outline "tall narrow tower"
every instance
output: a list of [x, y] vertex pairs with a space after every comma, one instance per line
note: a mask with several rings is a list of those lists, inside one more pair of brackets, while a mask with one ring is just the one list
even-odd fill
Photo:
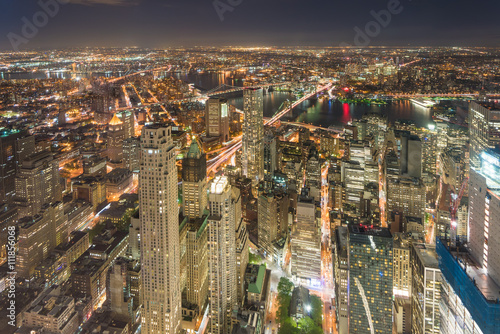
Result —
[[123, 122], [117, 117], [117, 114], [115, 114], [109, 123], [109, 127], [107, 137], [107, 151], [109, 160], [109, 164], [114, 168], [118, 168], [122, 167], [123, 159], [123, 142], [125, 138], [125, 134], [123, 126]]
[[207, 195], [206, 160], [206, 155], [202, 152], [200, 147], [196, 140], [193, 140], [186, 157], [182, 160], [182, 174], [183, 212], [184, 216], [194, 219], [202, 217], [203, 213], [207, 206]]
[[236, 225], [236, 221], [240, 219], [241, 215], [241, 203], [239, 190], [231, 186], [227, 178], [223, 176], [219, 176], [214, 179], [210, 185], [209, 204], [210, 209], [209, 224], [209, 296], [210, 314], [209, 333], [214, 334], [229, 334], [231, 328], [230, 324], [232, 307], [237, 303], [236, 243], [235, 233]]
[[141, 241], [142, 297], [143, 302], [142, 319], [142, 333], [149, 334], [176, 334], [180, 332], [181, 310], [180, 269], [178, 207], [177, 200], [178, 193], [177, 186], [177, 171], [175, 163], [175, 153], [174, 144], [171, 137], [171, 128], [160, 125], [154, 125], [143, 128], [141, 138], [141, 162], [139, 180], [140, 217], [142, 234]]
[[242, 164], [243, 174], [252, 180], [252, 186], [257, 186], [258, 182], [264, 178], [264, 164], [263, 160], [264, 150], [264, 136], [263, 113], [263, 89], [248, 88], [244, 90], [244, 120], [242, 144]]
[[225, 142], [229, 140], [229, 106], [227, 100], [223, 99], [215, 98], [210, 98], [206, 103], [205, 117], [206, 121], [206, 133], [207, 137], [217, 137], [221, 138], [221, 142]]

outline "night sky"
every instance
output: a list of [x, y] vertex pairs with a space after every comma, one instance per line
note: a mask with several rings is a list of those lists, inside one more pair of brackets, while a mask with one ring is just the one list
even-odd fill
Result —
[[[239, 45], [244, 46], [269, 45], [298, 45], [337, 46], [341, 43], [354, 44], [355, 26], [364, 30], [365, 25], [374, 19], [369, 12], [387, 9], [389, 2], [398, 0], [332, 0], [328, 1], [310, 0], [306, 1], [292, 0], [218, 0], [220, 4], [241, 3], [236, 6], [229, 5], [232, 10], [222, 13], [225, 20], [221, 21], [212, 0], [59, 0], [71, 3], [61, 5], [58, 13], [49, 19], [46, 25], [40, 28], [36, 35], [25, 39], [24, 48], [48, 48], [82, 46], [142, 46], [146, 47]], [[390, 23], [369, 41], [369, 45], [419, 46], [424, 45], [469, 46], [500, 46], [500, 21], [498, 17], [500, 2], [495, 0], [400, 0], [401, 13], [392, 16]], [[34, 14], [42, 9], [37, 1], [50, 2], [57, 0], [0, 0], [0, 48], [4, 50], [12, 49], [8, 36], [10, 32], [22, 37], [23, 16], [32, 22]]]

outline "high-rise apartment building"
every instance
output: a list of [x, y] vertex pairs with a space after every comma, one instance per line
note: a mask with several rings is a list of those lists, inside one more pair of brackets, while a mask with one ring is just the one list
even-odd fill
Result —
[[411, 299], [412, 315], [412, 333], [424, 334], [440, 333], [440, 309], [439, 307], [441, 299], [441, 272], [439, 268], [437, 254], [434, 247], [422, 244], [414, 244], [411, 248], [412, 293]]
[[480, 168], [481, 156], [482, 152], [489, 148], [491, 149], [500, 143], [500, 106], [494, 103], [482, 102], [471, 102], [469, 106], [469, 121], [468, 119], [470, 139], [470, 163], [471, 167]]
[[349, 247], [349, 333], [385, 333], [392, 327], [393, 289], [393, 241], [391, 233], [385, 228], [374, 229], [361, 225], [349, 225], [348, 243]]
[[125, 134], [124, 125], [123, 121], [118, 118], [117, 114], [115, 114], [111, 120], [108, 125], [107, 140], [107, 153], [109, 161], [109, 165], [114, 168], [118, 168], [122, 167], [123, 159], [123, 142], [125, 138]]
[[258, 182], [264, 178], [264, 164], [263, 160], [264, 148], [263, 101], [263, 90], [256, 88], [248, 88], [244, 90], [244, 119], [242, 145], [242, 165], [243, 175], [251, 179], [254, 187], [257, 186]]
[[264, 140], [264, 149], [263, 153], [264, 175], [266, 178], [266, 180], [270, 180], [274, 174], [277, 169], [277, 139], [271, 131], [265, 133]]
[[361, 199], [363, 195], [364, 189], [364, 182], [365, 170], [361, 166], [359, 162], [353, 161], [343, 161], [341, 165], [341, 171], [342, 179], [345, 189], [345, 199], [346, 203], [353, 205], [359, 211]]
[[480, 159], [482, 167], [478, 168], [471, 166], [469, 184], [469, 245], [472, 256], [483, 270], [489, 276], [500, 285], [500, 243], [497, 241], [500, 236], [500, 153], [490, 150], [481, 152]]
[[139, 172], [140, 168], [140, 138], [136, 137], [131, 137], [124, 140], [122, 148], [123, 150], [123, 167], [128, 169], [134, 172]]
[[222, 142], [227, 142], [229, 139], [229, 107], [227, 99], [211, 98], [207, 100], [205, 108], [206, 134], [207, 137], [220, 137]]
[[398, 233], [394, 235], [393, 246], [393, 257], [394, 261], [393, 268], [393, 292], [394, 296], [406, 299], [410, 298], [411, 288], [411, 275], [412, 273], [410, 263], [410, 242], [402, 234]]
[[349, 334], [348, 328], [349, 308], [348, 304], [349, 288], [348, 281], [349, 277], [348, 238], [348, 226], [338, 226], [335, 230], [335, 245], [333, 255], [333, 260], [335, 283], [335, 300], [336, 306], [335, 310], [338, 324], [338, 334]]
[[192, 219], [202, 217], [203, 214], [207, 207], [207, 188], [206, 165], [206, 155], [202, 151], [197, 141], [193, 140], [185, 158], [183, 159], [182, 166], [182, 175], [183, 215]]
[[283, 191], [266, 187], [260, 191], [258, 202], [258, 240], [259, 246], [266, 256], [270, 257], [273, 253], [273, 243], [276, 239], [287, 235], [288, 231], [288, 218], [289, 198]]
[[19, 220], [19, 238], [18, 247], [19, 249], [16, 261], [16, 270], [20, 277], [28, 279], [32, 277], [35, 267], [48, 257], [49, 253], [59, 244], [64, 243], [68, 240], [68, 232], [67, 219], [64, 213], [63, 204], [60, 202], [56, 202], [50, 205], [46, 203], [37, 214], [33, 216], [25, 216]]
[[429, 131], [422, 136], [422, 163], [423, 161], [422, 168], [423, 172], [430, 174], [436, 174], [437, 166], [437, 134], [433, 131]]
[[226, 176], [218, 176], [210, 183], [209, 202], [209, 206], [210, 214], [208, 220], [209, 274], [209, 298], [210, 316], [208, 328], [208, 332], [212, 334], [229, 334], [231, 329], [231, 313], [237, 301], [237, 282], [236, 259], [236, 222], [239, 222], [241, 218], [241, 197], [238, 189], [231, 186]]
[[198, 306], [201, 312], [207, 301], [208, 293], [208, 216], [204, 215], [203, 217], [191, 219], [187, 222], [186, 247], [186, 265], [187, 269], [186, 288], [186, 297], [188, 302]]
[[130, 138], [135, 136], [135, 116], [133, 112], [134, 111], [124, 110], [126, 111], [117, 112], [116, 114], [123, 124], [124, 135], [124, 139]]
[[246, 270], [249, 260], [249, 238], [248, 233], [246, 227], [246, 223], [242, 215], [237, 222], [235, 234], [236, 234], [236, 259], [237, 281], [237, 296], [238, 304], [240, 305], [243, 303], [245, 294], [245, 285], [244, 278]]
[[313, 197], [315, 201], [321, 201], [321, 165], [319, 159], [319, 154], [315, 147], [312, 147], [308, 156], [306, 164], [305, 173], [305, 182], [306, 186], [310, 189], [310, 193], [311, 197]]
[[38, 214], [44, 204], [48, 204], [62, 199], [62, 195], [59, 182], [59, 166], [58, 162], [50, 152], [42, 152], [33, 155], [23, 161], [15, 178], [16, 192], [15, 202], [19, 207], [19, 217], [32, 216]]
[[422, 143], [419, 137], [410, 133], [409, 131], [396, 130], [390, 131], [386, 139], [386, 144], [397, 153], [399, 160], [399, 174], [415, 178], [420, 178], [422, 175]]
[[35, 153], [35, 138], [23, 131], [2, 129], [0, 132], [0, 202], [11, 201], [15, 195], [15, 181], [16, 171], [24, 160], [29, 156]]
[[321, 277], [321, 239], [319, 222], [317, 218], [316, 207], [314, 199], [309, 196], [307, 188], [303, 188], [303, 191], [297, 203], [297, 221], [292, 229], [291, 242], [291, 251], [292, 255], [291, 262], [291, 272], [293, 276], [300, 280], [312, 285], [318, 284]]
[[175, 148], [171, 136], [171, 127], [159, 125], [152, 125], [143, 128], [141, 138], [141, 168], [139, 176], [139, 190], [141, 233], [140, 247], [141, 251], [142, 297], [143, 304], [142, 315], [142, 332], [147, 334], [160, 333], [176, 334], [180, 332], [181, 312], [180, 271], [178, 207], [177, 170], [175, 163]]
[[259, 247], [263, 252], [265, 256], [270, 256], [272, 253], [272, 244], [277, 236], [277, 204], [272, 191], [267, 190], [260, 193], [258, 200], [258, 241]]
[[421, 178], [412, 178], [401, 176], [394, 178], [387, 178], [386, 184], [387, 190], [387, 208], [388, 212], [401, 212], [404, 217], [410, 216], [413, 217], [417, 217], [423, 219], [425, 214], [426, 192], [425, 186]]

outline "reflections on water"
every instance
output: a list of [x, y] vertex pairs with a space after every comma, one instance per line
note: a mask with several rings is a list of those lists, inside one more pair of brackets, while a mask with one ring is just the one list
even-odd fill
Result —
[[[389, 102], [385, 105], [349, 104], [331, 100], [319, 98], [305, 101], [294, 109], [292, 114], [284, 119], [313, 124], [319, 126], [327, 127], [331, 125], [340, 125], [345, 124], [353, 119], [358, 119], [367, 113], [375, 113], [383, 115], [387, 115], [390, 122], [400, 119], [405, 119], [412, 120], [419, 126], [427, 126], [431, 121], [431, 110], [415, 105], [409, 101], [399, 101]], [[224, 71], [223, 72], [191, 73], [174, 73], [175, 77], [189, 83], [193, 83], [198, 87], [207, 90], [217, 87], [222, 84], [237, 86], [244, 86], [244, 81], [232, 72]], [[293, 102], [297, 98], [291, 93], [275, 91], [268, 93], [264, 96], [264, 117], [271, 117], [282, 105], [287, 99]], [[230, 103], [235, 105], [238, 109], [243, 109], [243, 97], [228, 98]]]
[[[417, 106], [406, 100], [390, 102], [386, 105], [349, 104], [320, 98], [308, 100], [299, 105], [292, 111], [292, 115], [283, 119], [312, 124], [317, 126], [328, 127], [332, 125], [339, 125], [346, 124], [353, 119], [359, 119], [365, 114], [370, 113], [374, 113], [382, 115], [387, 115], [390, 122], [393, 122], [399, 119], [405, 119], [414, 121], [417, 126], [426, 126], [432, 121], [431, 117], [432, 115], [430, 110]], [[264, 117], [271, 117], [285, 100], [289, 99], [293, 101], [295, 98], [293, 94], [280, 92], [272, 92], [264, 96]], [[237, 98], [229, 99], [230, 103], [235, 105], [238, 109], [243, 109], [243, 99], [239, 97]]]
[[[291, 114], [283, 119], [313, 124], [319, 126], [327, 127], [331, 125], [340, 125], [345, 124], [351, 120], [360, 118], [367, 113], [375, 113], [388, 116], [389, 121], [393, 122], [398, 119], [405, 119], [412, 120], [419, 126], [427, 126], [431, 120], [431, 110], [415, 105], [408, 100], [389, 102], [385, 105], [351, 104], [320, 98], [305, 101], [294, 109]], [[197, 88], [209, 90], [224, 84], [235, 86], [245, 86], [242, 76], [235, 72], [229, 71], [208, 72], [202, 73], [193, 72], [189, 73], [184, 71], [172, 73], [158, 73], [160, 77], [171, 76], [189, 83], [193, 83]], [[76, 76], [86, 77], [90, 75], [107, 77], [122, 76], [125, 72], [115, 72], [73, 73], [69, 71], [60, 71], [50, 72], [40, 71], [38, 72], [0, 73], [0, 79], [41, 79], [52, 78], [69, 79]], [[264, 117], [271, 117], [282, 105], [287, 99], [293, 102], [296, 98], [293, 93], [275, 91], [267, 93], [264, 97]], [[227, 99], [238, 108], [243, 110], [243, 100], [241, 96]]]

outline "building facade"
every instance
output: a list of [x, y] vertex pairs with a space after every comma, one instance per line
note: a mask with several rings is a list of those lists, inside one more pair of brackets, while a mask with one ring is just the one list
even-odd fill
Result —
[[194, 139], [185, 157], [182, 162], [182, 173], [183, 215], [192, 219], [201, 217], [206, 209], [207, 207], [207, 196], [206, 155], [202, 153], [200, 145]]
[[307, 187], [297, 202], [297, 221], [292, 229], [291, 242], [291, 251], [292, 255], [291, 262], [291, 272], [294, 277], [313, 286], [319, 284], [321, 277], [321, 239], [319, 222], [316, 215], [316, 206], [313, 199], [307, 194]]
[[208, 137], [219, 137], [223, 143], [229, 141], [229, 107], [227, 99], [211, 98], [207, 100], [205, 107], [206, 135]]
[[492, 103], [482, 102], [471, 102], [469, 105], [468, 121], [470, 138], [470, 163], [471, 167], [479, 168], [481, 162], [480, 157], [482, 152], [489, 148], [493, 148], [500, 143], [500, 110], [499, 106]]
[[178, 208], [177, 199], [178, 195], [177, 186], [177, 169], [175, 163], [176, 156], [171, 135], [171, 128], [158, 125], [143, 127], [141, 138], [141, 168], [139, 179], [139, 189], [141, 232], [141, 245], [142, 299], [143, 303], [142, 316], [142, 332], [147, 334], [160, 333], [176, 334], [180, 332], [181, 312], [180, 269]]
[[263, 90], [255, 88], [248, 88], [244, 90], [244, 119], [242, 145], [242, 167], [243, 175], [251, 179], [254, 187], [264, 178], [264, 163], [263, 161], [264, 147], [263, 100]]
[[469, 244], [472, 257], [477, 261], [479, 265], [495, 282], [500, 283], [500, 243], [497, 241], [500, 236], [500, 154], [491, 150], [481, 152], [480, 158], [481, 166], [480, 168], [471, 167], [469, 183]]
[[433, 247], [422, 244], [413, 244], [411, 250], [412, 292], [411, 305], [412, 313], [412, 333], [424, 334], [431, 333], [440, 333], [440, 310], [439, 305], [441, 301], [441, 272], [439, 268], [437, 253]]
[[374, 229], [361, 225], [349, 225], [348, 243], [349, 249], [349, 333], [385, 333], [392, 327], [393, 291], [393, 241], [391, 233], [386, 228]]
[[227, 177], [222, 176], [218, 176], [210, 183], [209, 202], [209, 206], [210, 214], [208, 220], [209, 274], [209, 305], [210, 309], [209, 314], [210, 318], [208, 328], [209, 334], [229, 334], [231, 329], [231, 313], [237, 301], [237, 284], [236, 259], [236, 221], [241, 220], [241, 199], [239, 191], [235, 188], [231, 186]]

